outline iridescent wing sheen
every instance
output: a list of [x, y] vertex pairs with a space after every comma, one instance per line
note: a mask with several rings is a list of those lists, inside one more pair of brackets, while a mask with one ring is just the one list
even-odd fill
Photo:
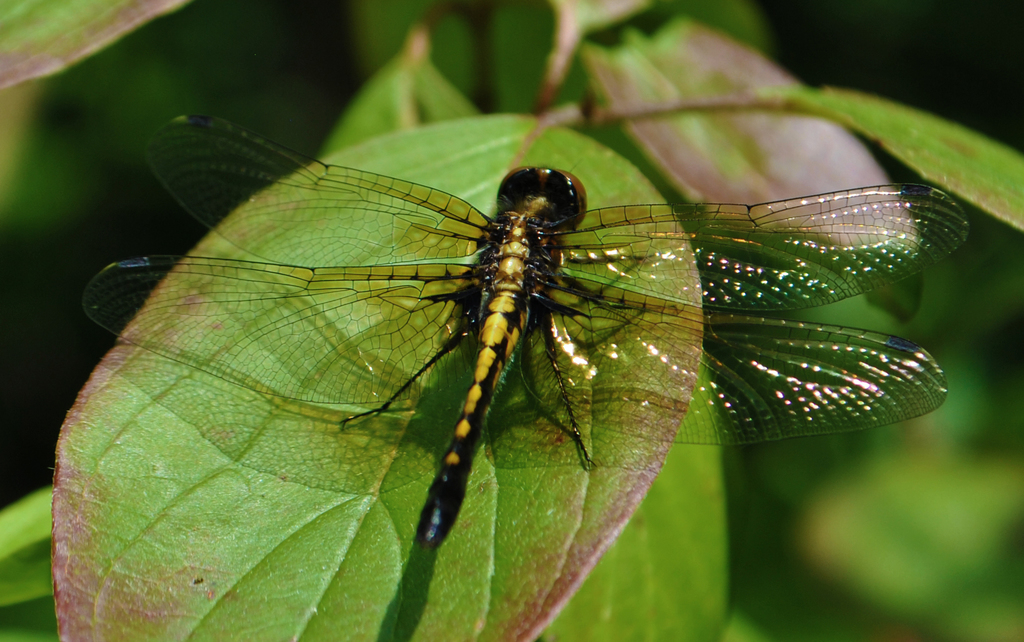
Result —
[[[669, 314], [650, 308], [625, 309], [591, 301], [582, 305], [595, 318], [627, 319], [618, 332], [603, 336], [590, 330], [590, 318], [553, 314], [544, 330], [557, 337], [554, 363], [566, 378], [567, 397], [599, 463], [629, 466], [629, 452], [601, 452], [601, 433], [592, 430], [596, 416], [607, 431], [626, 432], [643, 441], [666, 432], [651, 427], [655, 422], [684, 420], [674, 440], [682, 443], [737, 445], [804, 436], [839, 433], [886, 425], [932, 412], [946, 399], [946, 380], [936, 361], [922, 348], [898, 337], [848, 328], [783, 320], [717, 314], [709, 315], [703, 327], [703, 342], [697, 343], [702, 330], [692, 317]], [[526, 360], [536, 372], [529, 387], [546, 411], [557, 415], [560, 427], [567, 432], [571, 424], [552, 373], [554, 368], [545, 362], [542, 334], [528, 341]], [[701, 379], [697, 387], [695, 363], [699, 356]]]
[[368, 172], [326, 165], [222, 120], [197, 115], [175, 119], [156, 134], [148, 149], [148, 158], [155, 172], [170, 192], [191, 214], [239, 247], [267, 261], [312, 268], [328, 265], [377, 265], [405, 261], [454, 259], [473, 255], [489, 222], [478, 210], [462, 199], [432, 188]]
[[744, 444], [792, 437], [836, 433], [889, 424], [931, 412], [943, 402], [946, 394], [946, 379], [932, 356], [914, 343], [889, 335], [827, 325], [717, 313], [709, 315], [705, 328], [701, 366], [707, 377], [694, 391], [688, 417], [677, 438], [685, 443]]
[[[564, 233], [568, 239], [590, 234], [590, 242], [575, 244], [580, 253], [593, 253], [595, 261], [600, 262], [604, 245], [620, 235], [630, 235], [640, 222], [655, 230], [658, 225], [677, 223], [693, 248], [703, 290], [703, 305], [708, 308], [744, 311], [769, 311], [810, 307], [832, 302], [905, 278], [945, 257], [967, 238], [968, 224], [963, 211], [938, 189], [913, 184], [893, 184], [754, 205], [700, 204], [638, 205], [594, 209], [586, 214], [574, 231]], [[671, 226], [658, 233], [670, 235], [676, 233]]]
[[112, 264], [88, 284], [83, 302], [90, 317], [130, 343], [262, 393], [310, 402], [357, 405], [372, 409], [387, 401], [448, 345], [453, 336], [464, 334], [463, 296], [476, 290], [471, 267], [435, 263], [369, 267], [310, 268], [201, 257], [151, 257]]
[[[542, 402], [543, 412], [557, 418], [556, 425], [569, 432], [575, 419], [590, 455], [597, 464], [631, 467], [643, 464], [642, 450], [609, 446], [623, 430], [635, 431], [645, 441], [656, 440], [656, 435], [671, 435], [684, 416], [696, 380], [701, 351], [702, 320], [698, 308], [662, 301], [640, 300], [627, 290], [580, 280], [576, 285], [582, 289], [558, 293], [559, 304], [573, 302], [579, 313], [551, 313], [540, 328], [526, 338], [524, 362], [531, 366], [527, 388]], [[597, 285], [603, 294], [596, 298], [591, 293]]]
[[[698, 314], [692, 275], [683, 268], [692, 258], [680, 238], [682, 222], [659, 214], [656, 206], [599, 209], [600, 218], [560, 237], [562, 269], [548, 278], [552, 312], [542, 330], [553, 338], [529, 343], [527, 357], [536, 373], [532, 387], [548, 408], [557, 408], [561, 395], [568, 399], [582, 427], [589, 427], [588, 412], [602, 399], [601, 422], [644, 438], [648, 422], [682, 417], [688, 404], [690, 414], [676, 438], [683, 443], [726, 444], [752, 443], [797, 436], [843, 432], [892, 423], [929, 412], [941, 404], [946, 392], [944, 376], [931, 356], [920, 347], [897, 337], [838, 327], [720, 313]], [[704, 385], [694, 390], [696, 346], [704, 347], [699, 359]], [[556, 387], [555, 370], [563, 375], [562, 391]], [[867, 282], [857, 278], [857, 288]]]
[[545, 276], [545, 289], [537, 297], [535, 331], [527, 336], [522, 351], [527, 390], [541, 402], [534, 405], [568, 432], [575, 421], [592, 458], [598, 465], [639, 466], [645, 459], [642, 448], [627, 450], [612, 445], [624, 426], [635, 427], [651, 441], [654, 435], [671, 435], [683, 417], [697, 376], [703, 324], [697, 276], [691, 253], [677, 223], [640, 221], [620, 226], [618, 234], [601, 242], [594, 237], [601, 231], [586, 229], [560, 238], [560, 270]]

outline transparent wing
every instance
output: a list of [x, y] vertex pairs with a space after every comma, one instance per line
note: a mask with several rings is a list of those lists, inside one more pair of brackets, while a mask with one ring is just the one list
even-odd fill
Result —
[[[642, 222], [603, 246], [603, 261], [561, 247], [561, 269], [556, 273], [544, 275], [546, 287], [535, 298], [536, 328], [525, 340], [523, 360], [527, 387], [554, 424], [561, 427], [563, 441], [575, 420], [594, 461], [602, 465], [634, 467], [649, 461], [643, 450], [671, 442], [687, 407], [696, 378], [703, 325], [697, 274], [685, 239], [678, 234], [655, 235]], [[644, 447], [622, 449], [622, 432], [628, 427], [642, 434]], [[586, 240], [584, 232], [568, 237], [574, 244]], [[662, 228], [678, 231], [678, 223], [659, 223]]]
[[599, 267], [609, 261], [605, 248], [620, 245], [638, 232], [651, 236], [684, 235], [691, 242], [700, 276], [704, 307], [751, 311], [766, 311], [810, 307], [840, 300], [896, 281], [917, 272], [948, 255], [966, 239], [969, 225], [962, 210], [938, 189], [913, 184], [895, 184], [825, 194], [758, 205], [692, 204], [641, 205], [604, 208], [588, 212], [574, 231], [562, 233], [573, 262], [592, 261]]
[[[627, 290], [580, 280], [576, 285], [592, 292], [560, 291], [553, 297], [558, 305], [572, 306], [577, 312], [546, 314], [539, 328], [528, 336], [522, 350], [527, 389], [539, 403], [532, 405], [561, 430], [561, 441], [567, 441], [575, 420], [591, 458], [600, 465], [626, 467], [642, 466], [647, 459], [643, 452], [653, 444], [671, 442], [685, 412], [696, 378], [700, 352], [702, 321], [698, 308], [633, 295]], [[622, 449], [621, 434], [625, 431], [641, 434], [644, 447]], [[524, 429], [516, 443], [546, 437], [542, 434], [528, 435]]]
[[898, 337], [848, 328], [782, 320], [720, 314], [709, 314], [704, 334], [701, 384], [695, 389], [687, 418], [677, 440], [688, 443], [743, 444], [800, 436], [836, 433], [885, 425], [927, 413], [940, 406], [946, 395], [946, 378], [932, 357], [917, 345]]
[[126, 341], [259, 392], [310, 402], [355, 404], [372, 408], [388, 400], [457, 335], [464, 333], [461, 301], [476, 290], [470, 267], [439, 264], [318, 269], [199, 257], [151, 257], [115, 263], [96, 275], [85, 289], [84, 306], [91, 318]]
[[194, 216], [239, 247], [269, 261], [308, 267], [328, 265], [369, 265], [418, 260], [439, 260], [473, 255], [489, 221], [464, 200], [435, 189], [363, 171], [325, 165], [223, 120], [191, 115], [174, 120], [158, 132], [148, 148], [148, 160], [170, 193]]

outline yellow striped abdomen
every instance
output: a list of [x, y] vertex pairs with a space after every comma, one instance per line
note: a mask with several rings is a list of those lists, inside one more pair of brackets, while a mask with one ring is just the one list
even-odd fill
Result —
[[520, 242], [526, 219], [519, 219], [519, 225], [512, 226], [507, 239], [496, 254], [497, 267], [491, 286], [485, 290], [480, 314], [479, 349], [473, 377], [460, 418], [456, 423], [452, 441], [443, 459], [442, 467], [430, 488], [417, 531], [416, 539], [422, 546], [435, 547], [442, 542], [454, 522], [463, 501], [476, 445], [482, 432], [483, 422], [504, 368], [517, 344], [526, 321], [527, 303], [523, 271], [529, 248]]

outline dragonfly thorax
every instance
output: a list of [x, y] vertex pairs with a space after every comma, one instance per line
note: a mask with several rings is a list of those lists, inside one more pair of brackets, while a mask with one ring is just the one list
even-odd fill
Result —
[[506, 298], [503, 307], [514, 310], [520, 325], [525, 321], [530, 296], [536, 293], [556, 270], [560, 259], [556, 231], [572, 228], [585, 210], [585, 194], [577, 179], [568, 174], [554, 170], [538, 168], [520, 168], [507, 175], [499, 189], [497, 214], [490, 228], [487, 248], [481, 255], [478, 274], [482, 297], [477, 316], [479, 325], [483, 326], [495, 298]]

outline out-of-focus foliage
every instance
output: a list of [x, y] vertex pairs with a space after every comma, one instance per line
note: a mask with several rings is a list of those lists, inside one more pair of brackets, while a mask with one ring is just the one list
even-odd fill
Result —
[[51, 513], [50, 508], [52, 488], [45, 487], [4, 508], [0, 513], [0, 606], [26, 601], [53, 593], [50, 578], [50, 549]]
[[7, 2], [0, 5], [0, 22], [3, 26], [3, 38], [0, 45], [0, 89], [31, 78], [52, 74], [107, 45], [112, 41], [162, 14], [175, 9], [188, 0], [37, 0], [17, 2]]
[[48, 596], [0, 608], [0, 639], [4, 642], [57, 642], [58, 639], [53, 597]]
[[[470, 9], [441, 17], [425, 65], [387, 67], [430, 1], [293, 2], [200, 2], [140, 30], [60, 75], [0, 93], [0, 348], [0, 503], [6, 504], [49, 481], [57, 427], [92, 367], [112, 342], [79, 311], [79, 296], [87, 279], [110, 260], [145, 253], [184, 253], [203, 232], [159, 187], [142, 163], [144, 143], [158, 126], [180, 113], [209, 113], [225, 117], [310, 154], [321, 147], [359, 85], [376, 72], [379, 92], [395, 99], [393, 113], [365, 112], [364, 119], [379, 115], [380, 130], [471, 111], [459, 91], [483, 110], [526, 111], [532, 106], [555, 28], [551, 12], [540, 3], [469, 3]], [[732, 587], [736, 613], [724, 639], [737, 641], [923, 639], [1011, 641], [1024, 637], [1019, 588], [1024, 566], [1020, 488], [1024, 453], [1024, 241], [1018, 231], [973, 210], [971, 238], [952, 258], [927, 272], [917, 316], [904, 325], [862, 300], [847, 301], [813, 313], [821, 321], [893, 332], [927, 346], [946, 369], [950, 392], [946, 404], [932, 415], [873, 432], [777, 443], [727, 451]], [[884, 96], [965, 124], [1017, 150], [1024, 148], [1021, 20], [1024, 8], [990, 0], [974, 3], [968, 13], [953, 0], [844, 3], [788, 2], [676, 2], [660, 2], [628, 20], [631, 27], [651, 35], [671, 17], [688, 14], [775, 56], [782, 68], [811, 85], [830, 83]], [[0, 633], [53, 640], [52, 602], [43, 598], [0, 609]], [[653, 548], [640, 530], [631, 533], [634, 557], [615, 551], [595, 575], [595, 586], [633, 566], [656, 580], [657, 554], [672, 554], [664, 544]], [[634, 160], [668, 196], [674, 192], [618, 128], [588, 131]], [[556, 102], [582, 99], [586, 78], [575, 63]], [[593, 43], [608, 50], [621, 45], [623, 30], [606, 28], [590, 35]], [[610, 592], [585, 594], [588, 605], [622, 605], [627, 597]], [[914, 180], [914, 173], [881, 152], [881, 163], [897, 180]], [[595, 633], [565, 620], [554, 625], [564, 637]], [[623, 638], [616, 614], [597, 633]], [[570, 605], [565, 617], [587, 618], [591, 608]], [[632, 633], [656, 634], [657, 623], [645, 622]], [[483, 42], [487, 56], [470, 55]]]

